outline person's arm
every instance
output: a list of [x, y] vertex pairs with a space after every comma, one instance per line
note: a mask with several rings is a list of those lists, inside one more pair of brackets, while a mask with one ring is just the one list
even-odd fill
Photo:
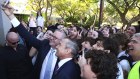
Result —
[[26, 29], [18, 20], [14, 15], [13, 12], [14, 11], [12, 7], [8, 5], [7, 6], [3, 8], [3, 10], [10, 20], [12, 24], [17, 30], [20, 36], [21, 36], [27, 41], [34, 47], [37, 49], [39, 49], [41, 46], [41, 41], [39, 40], [28, 32]]
[[29, 56], [32, 57], [36, 55], [37, 53], [37, 49], [33, 47], [32, 47], [29, 52]]

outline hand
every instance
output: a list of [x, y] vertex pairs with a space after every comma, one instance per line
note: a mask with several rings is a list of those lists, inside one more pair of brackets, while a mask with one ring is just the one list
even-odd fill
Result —
[[14, 8], [12, 7], [8, 4], [8, 5], [3, 6], [2, 8], [6, 15], [9, 16], [13, 14]]
[[81, 39], [82, 38], [82, 34], [83, 30], [81, 31], [82, 32], [78, 31], [77, 39]]
[[84, 65], [88, 64], [87, 63], [86, 58], [85, 60], [85, 55], [84, 51], [83, 51], [81, 56], [79, 56], [78, 63], [81, 69], [83, 69]]
[[8, 5], [3, 6], [2, 8], [5, 13], [8, 17], [10, 19], [12, 19], [14, 16], [13, 12], [15, 9], [8, 4]]

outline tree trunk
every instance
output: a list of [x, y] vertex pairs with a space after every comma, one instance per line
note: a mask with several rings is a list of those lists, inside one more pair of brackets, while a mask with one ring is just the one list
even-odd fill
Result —
[[47, 3], [45, 14], [46, 22], [45, 20], [45, 25], [47, 28], [48, 24], [47, 21], [48, 23], [48, 9], [49, 5], [48, 4], [48, 0], [46, 1]]
[[48, 0], [47, 4], [48, 3], [50, 7], [51, 8], [49, 18], [48, 16], [49, 21], [51, 19], [52, 11], [53, 8], [50, 2]]

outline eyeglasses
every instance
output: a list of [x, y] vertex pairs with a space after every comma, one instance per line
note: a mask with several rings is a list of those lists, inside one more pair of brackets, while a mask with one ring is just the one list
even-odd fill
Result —
[[19, 43], [19, 41], [15, 42], [11, 43], [13, 42], [7, 41], [11, 44], [14, 45], [18, 43]]

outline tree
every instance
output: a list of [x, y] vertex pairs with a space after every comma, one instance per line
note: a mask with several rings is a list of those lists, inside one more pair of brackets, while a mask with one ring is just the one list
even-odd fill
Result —
[[[49, 21], [52, 14], [52, 11], [53, 7], [51, 3], [52, 2], [54, 1], [52, 0], [28, 0], [28, 4], [27, 8], [30, 10], [33, 10], [34, 12], [41, 11], [43, 8], [45, 11], [45, 18], [46, 22], [45, 20], [45, 26], [47, 26], [48, 19]], [[50, 10], [50, 13], [48, 17], [48, 14], [48, 10]]]
[[[54, 9], [55, 7], [55, 12], [64, 19], [64, 21], [75, 23], [85, 24], [87, 22], [85, 21], [89, 19], [87, 18], [91, 18], [95, 13], [96, 15], [97, 3], [98, 1], [96, 0], [92, 1], [94, 0], [54, 0], [53, 3], [52, 2]], [[96, 1], [96, 4], [94, 4], [95, 2]], [[93, 21], [94, 23], [94, 20]]]
[[120, 18], [122, 23], [123, 23], [123, 26], [127, 25], [128, 26], [129, 26], [134, 22], [138, 21], [140, 18], [140, 0], [117, 0], [119, 1], [113, 0], [106, 0], [111, 6], [111, 8], [112, 6], [114, 10], [115, 8], [114, 12], [115, 10], [118, 14]]
[[29, 8], [29, 10], [33, 10], [35, 12], [39, 11], [37, 10], [42, 10], [46, 5], [46, 1], [44, 0], [28, 0], [28, 4], [27, 8]]

